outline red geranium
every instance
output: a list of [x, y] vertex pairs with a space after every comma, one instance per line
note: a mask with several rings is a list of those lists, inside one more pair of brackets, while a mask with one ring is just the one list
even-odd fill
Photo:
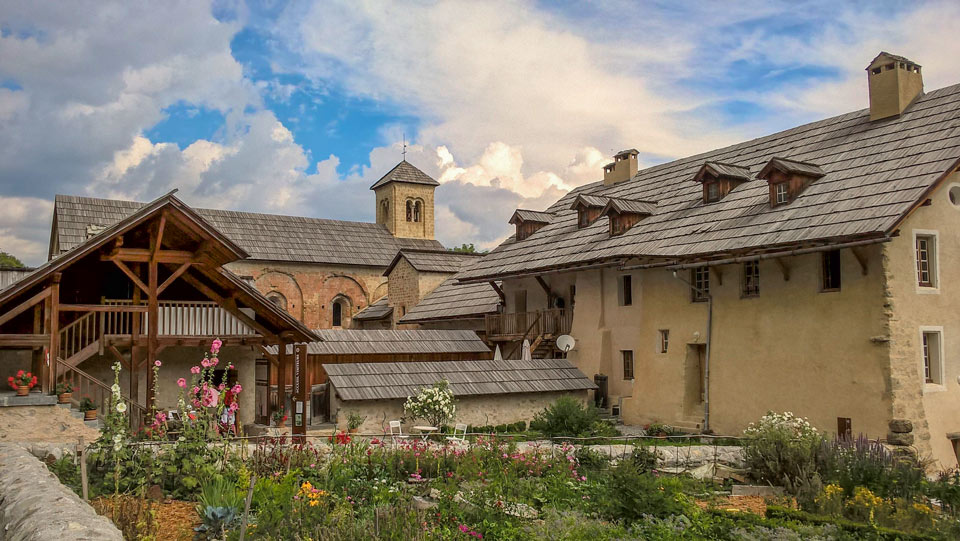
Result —
[[26, 386], [31, 389], [37, 384], [37, 378], [30, 373], [20, 369], [15, 375], [8, 378], [9, 385], [14, 389], [16, 389], [21, 386]]

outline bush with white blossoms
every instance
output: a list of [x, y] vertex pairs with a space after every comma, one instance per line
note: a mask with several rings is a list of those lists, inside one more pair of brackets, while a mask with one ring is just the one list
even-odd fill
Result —
[[442, 380], [429, 387], [422, 388], [415, 396], [408, 397], [404, 405], [405, 416], [415, 419], [423, 419], [435, 427], [441, 427], [455, 417], [456, 407], [453, 393], [449, 388], [449, 384], [446, 380]]
[[769, 412], [758, 421], [749, 425], [744, 431], [745, 440], [744, 453], [745, 464], [754, 478], [759, 481], [785, 487], [790, 492], [796, 495], [811, 490], [818, 490], [817, 458], [822, 449], [824, 438], [806, 419], [795, 415], [791, 412], [778, 413]]

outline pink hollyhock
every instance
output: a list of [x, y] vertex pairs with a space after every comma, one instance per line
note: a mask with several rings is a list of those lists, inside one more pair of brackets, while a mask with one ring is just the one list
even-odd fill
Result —
[[207, 359], [206, 358], [201, 361], [201, 365], [205, 368], [209, 368], [211, 366], [211, 362]]
[[214, 358], [210, 359], [210, 366], [215, 366], [219, 363], [219, 359], [216, 357], [212, 357]]
[[235, 412], [238, 408], [238, 403], [236, 402], [234, 402], [230, 404], [229, 408], [230, 412]]
[[202, 371], [201, 370], [200, 366], [192, 366], [190, 370], [192, 374], [198, 374]]
[[207, 388], [203, 394], [202, 401], [202, 405], [205, 407], [214, 407], [218, 405], [219, 399], [219, 393], [213, 388]]
[[201, 391], [200, 387], [196, 386], [194, 386], [193, 389], [193, 394], [195, 395]]
[[218, 390], [221, 391], [223, 391], [225, 387], [225, 384], [219, 384], [218, 386]]
[[231, 391], [234, 395], [238, 394], [242, 392], [242, 387], [240, 384], [236, 384], [236, 385], [232, 387]]
[[182, 388], [186, 388], [186, 382], [185, 378], [179, 378], [177, 381], [178, 386]]
[[156, 367], [161, 367], [162, 364], [160, 360], [159, 359], [154, 361], [156, 362], [154, 363]]
[[222, 341], [219, 339], [215, 339], [211, 344], [211, 353], [216, 354], [217, 354], [220, 349], [222, 345]]

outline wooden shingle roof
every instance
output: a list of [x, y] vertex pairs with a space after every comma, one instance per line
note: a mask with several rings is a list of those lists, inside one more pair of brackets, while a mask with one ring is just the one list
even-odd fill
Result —
[[[386, 267], [401, 248], [442, 250], [443, 246], [436, 240], [396, 238], [381, 224], [221, 210], [195, 209], [198, 214], [247, 252], [250, 258], [260, 260], [371, 266]], [[51, 246], [51, 256], [59, 255], [82, 243], [88, 235], [123, 219], [143, 207], [145, 203], [62, 195], [55, 197], [55, 233], [57, 246]]]
[[387, 276], [401, 259], [406, 259], [413, 268], [420, 272], [455, 273], [477, 261], [481, 254], [464, 253], [445, 250], [430, 250], [402, 249], [395, 256], [383, 274]]
[[383, 319], [391, 315], [393, 311], [392, 307], [388, 305], [388, 296], [384, 296], [370, 304], [354, 315], [352, 317], [353, 320], [378, 320]]
[[341, 400], [348, 401], [359, 400], [404, 399], [441, 380], [447, 380], [455, 397], [525, 393], [576, 391], [595, 389], [596, 385], [566, 359], [535, 359], [530, 361], [512, 360], [500, 360], [376, 363], [324, 364], [330, 382]]
[[550, 223], [553, 219], [553, 215], [548, 212], [537, 211], [526, 209], [517, 209], [512, 216], [508, 223], [513, 224], [520, 222]]
[[422, 323], [427, 321], [445, 319], [481, 318], [487, 314], [494, 314], [499, 311], [500, 303], [500, 296], [488, 282], [460, 284], [455, 277], [451, 277], [443, 282], [411, 308], [399, 319], [399, 323]]
[[[889, 235], [935, 184], [960, 163], [960, 84], [922, 94], [900, 117], [871, 122], [868, 110], [860, 110], [701, 154], [643, 169], [630, 180], [609, 186], [596, 182], [572, 191], [547, 209], [556, 219], [520, 242], [511, 237], [460, 276], [464, 280], [484, 280], [516, 274], [614, 261], [634, 257], [655, 258], [666, 261], [721, 256], [728, 253], [811, 244], [827, 244]], [[771, 158], [779, 156], [817, 165], [826, 173], [789, 204], [770, 208], [767, 182], [754, 180], [741, 183], [719, 202], [703, 203], [702, 187], [690, 180], [706, 161], [736, 164], [750, 170], [752, 179]], [[610, 237], [605, 217], [586, 227], [577, 228], [577, 213], [570, 209], [573, 200], [580, 195], [657, 201], [657, 211], [621, 235]]]
[[401, 182], [428, 185], [439, 186], [439, 182], [405, 160], [403, 160], [391, 170], [370, 187], [371, 191], [392, 182]]
[[[400, 354], [489, 353], [490, 350], [473, 330], [370, 330], [348, 329], [320, 329], [313, 331], [322, 341], [308, 343], [308, 355], [355, 355]], [[277, 346], [272, 346], [268, 349], [272, 355], [277, 353]]]

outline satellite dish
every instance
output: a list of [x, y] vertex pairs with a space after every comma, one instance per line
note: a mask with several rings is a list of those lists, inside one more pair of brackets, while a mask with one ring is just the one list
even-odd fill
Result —
[[575, 340], [572, 336], [564, 334], [560, 336], [556, 339], [556, 345], [561, 351], [568, 352], [574, 348], [575, 344]]

